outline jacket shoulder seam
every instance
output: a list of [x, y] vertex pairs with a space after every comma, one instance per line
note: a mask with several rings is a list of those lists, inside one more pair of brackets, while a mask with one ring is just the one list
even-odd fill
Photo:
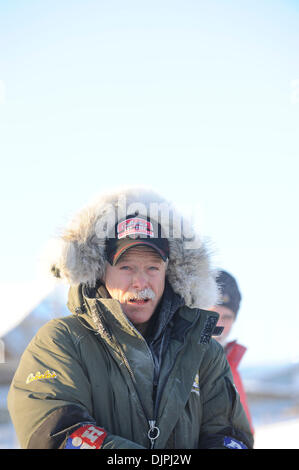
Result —
[[82, 339], [89, 335], [89, 331], [83, 331], [84, 327], [78, 320], [75, 316], [71, 315], [66, 317], [50, 320], [49, 327], [51, 323], [52, 328], [58, 330], [63, 331], [69, 335], [75, 346], [76, 346], [80, 343]]

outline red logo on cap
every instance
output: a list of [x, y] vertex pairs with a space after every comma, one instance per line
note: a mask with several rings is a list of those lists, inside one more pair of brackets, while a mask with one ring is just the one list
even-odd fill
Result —
[[126, 237], [135, 238], [138, 236], [143, 235], [154, 237], [153, 227], [152, 223], [141, 218], [131, 218], [119, 223], [117, 226], [117, 239], [121, 239]]

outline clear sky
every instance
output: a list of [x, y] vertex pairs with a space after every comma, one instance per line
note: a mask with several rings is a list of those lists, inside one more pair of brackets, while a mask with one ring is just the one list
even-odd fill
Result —
[[298, 305], [299, 225], [298, 219], [299, 183], [299, 2], [288, 0], [215, 1], [161, 0], [14, 1], [0, 0], [0, 147], [1, 169], [1, 283], [27, 281], [36, 278], [35, 260], [42, 246], [71, 215], [102, 190], [122, 184], [150, 185], [193, 213], [203, 236], [209, 237], [216, 265], [227, 269], [237, 277], [243, 297], [240, 313], [232, 335], [249, 348], [243, 364], [251, 364], [298, 359], [299, 309]]

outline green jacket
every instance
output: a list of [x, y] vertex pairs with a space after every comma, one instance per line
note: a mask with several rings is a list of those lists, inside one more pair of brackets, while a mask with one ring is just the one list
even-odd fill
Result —
[[61, 319], [54, 319], [41, 328], [24, 352], [9, 391], [8, 407], [22, 448], [68, 448], [83, 441], [74, 439], [86, 425], [98, 430], [96, 446], [106, 449], [136, 448], [173, 449], [245, 447], [253, 447], [253, 441], [248, 422], [237, 392], [233, 384], [231, 372], [222, 348], [215, 340], [211, 339], [218, 317], [216, 313], [188, 307], [179, 303], [176, 296], [164, 299], [158, 319], [158, 326], [152, 339], [143, 337], [124, 315], [118, 301], [90, 292], [81, 286], [70, 289], [68, 305], [73, 314]]

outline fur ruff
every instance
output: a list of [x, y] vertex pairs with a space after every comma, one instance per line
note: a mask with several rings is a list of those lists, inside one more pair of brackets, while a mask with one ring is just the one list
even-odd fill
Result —
[[210, 254], [205, 243], [199, 239], [188, 220], [176, 210], [172, 203], [166, 200], [151, 189], [129, 187], [101, 195], [91, 204], [81, 210], [73, 219], [61, 235], [59, 239], [59, 244], [50, 267], [51, 272], [55, 277], [64, 279], [71, 285], [85, 284], [93, 288], [98, 279], [102, 279], [105, 271], [106, 260], [105, 251], [105, 242], [109, 230], [115, 223], [126, 215], [137, 214], [146, 216], [150, 215], [151, 219], [159, 220], [164, 234], [168, 238], [170, 253], [167, 271], [167, 277], [174, 291], [184, 299], [186, 305], [192, 308], [209, 308], [217, 302], [218, 296], [218, 290], [216, 280], [217, 273], [211, 268]]

